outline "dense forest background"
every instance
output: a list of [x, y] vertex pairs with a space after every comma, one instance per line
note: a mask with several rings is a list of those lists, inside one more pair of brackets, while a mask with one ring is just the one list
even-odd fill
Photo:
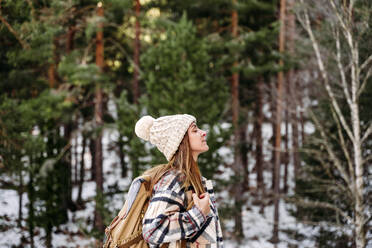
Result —
[[100, 247], [104, 239], [104, 229], [121, 208], [132, 179], [153, 165], [166, 162], [164, 156], [154, 147], [141, 141], [134, 133], [134, 125], [141, 116], [150, 115], [156, 118], [168, 114], [187, 113], [195, 116], [200, 127], [207, 131], [210, 150], [199, 158], [199, 165], [204, 176], [214, 180], [226, 247], [336, 247], [372, 248], [372, 112], [370, 108], [372, 93], [372, 2], [367, 0], [133, 0], [0, 0], [0, 247]]

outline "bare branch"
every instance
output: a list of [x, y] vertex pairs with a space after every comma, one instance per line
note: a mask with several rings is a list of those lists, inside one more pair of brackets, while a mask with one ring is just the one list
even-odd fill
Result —
[[[353, 47], [350, 31], [349, 29], [344, 22], [344, 19], [340, 14], [335, 3], [334, 4], [334, 0], [330, 0], [331, 6], [332, 6], [337, 17], [339, 22], [340, 22], [341, 26], [343, 29], [344, 34], [346, 39], [347, 39], [349, 46]], [[350, 12], [350, 9], [349, 10]]]
[[[342, 17], [339, 12], [334, 1], [335, 0], [330, 0], [331, 6], [332, 6], [337, 17], [343, 29], [345, 37], [350, 48], [351, 53], [352, 57], [351, 77], [352, 83], [352, 98], [354, 103], [356, 100], [356, 94], [357, 90], [359, 87], [359, 76], [360, 70], [357, 70], [359, 61], [359, 54], [357, 46], [357, 44], [354, 45], [353, 41], [353, 37], [351, 32], [350, 27], [345, 24]], [[350, 2], [347, 13], [348, 14], [348, 18], [347, 19], [350, 24], [352, 21], [351, 16], [352, 18], [352, 10], [353, 4], [354, 3]]]
[[347, 84], [346, 79], [345, 73], [341, 60], [341, 54], [340, 41], [339, 32], [337, 28], [335, 28], [335, 38], [337, 51], [336, 56], [337, 63], [339, 70], [341, 78], [341, 80], [345, 96], [348, 103], [349, 107], [351, 107], [351, 99]]
[[372, 53], [363, 63], [360, 68], [361, 71], [364, 70], [365, 66], [366, 68], [367, 66], [371, 61], [372, 63]]
[[361, 140], [361, 143], [363, 143], [372, 132], [372, 123], [371, 123], [365, 132]]
[[351, 178], [351, 182], [353, 186], [354, 184], [354, 169], [351, 157], [346, 146], [346, 144], [343, 136], [341, 127], [339, 122], [337, 119], [336, 114], [332, 108], [331, 110], [332, 114], [335, 120], [336, 120], [336, 124], [338, 132], [339, 139], [341, 147], [346, 158], [349, 169], [349, 177]]
[[8, 29], [15, 37], [19, 42], [21, 45], [23, 49], [30, 49], [30, 46], [26, 41], [22, 40], [18, 34], [12, 27], [5, 19], [1, 14], [0, 12], [0, 20]]
[[354, 223], [352, 217], [351, 217], [345, 212], [341, 209], [335, 205], [327, 202], [313, 201], [306, 200], [300, 199], [295, 199], [291, 197], [285, 197], [285, 200], [290, 202], [295, 203], [304, 207], [313, 207], [329, 209], [333, 210], [338, 213], [342, 216], [350, 222], [348, 223]]
[[[316, 176], [308, 175], [307, 176], [311, 181], [318, 182], [322, 184], [329, 189], [337, 189], [341, 191], [339, 192], [346, 193], [347, 193], [348, 200], [352, 201], [347, 203], [351, 205], [349, 206], [352, 206], [355, 199], [354, 198], [353, 192], [350, 191], [350, 188], [346, 187], [342, 184], [334, 180], [334, 178], [333, 174], [332, 177], [333, 179], [328, 180], [322, 179]], [[320, 192], [322, 191], [317, 191]], [[334, 196], [337, 197], [339, 196]]]
[[368, 163], [371, 159], [372, 161], [372, 154], [369, 155], [365, 158], [363, 159], [362, 164]]
[[337, 8], [336, 3], [335, 5], [334, 0], [329, 0], [331, 5], [332, 6], [337, 17], [339, 22], [340, 22], [342, 29], [343, 27], [343, 32], [346, 38], [349, 36], [347, 34], [348, 30], [348, 29], [345, 23], [344, 24], [344, 19], [339, 12], [339, 10]]
[[316, 116], [314, 114], [310, 108], [310, 115], [313, 120], [315, 124], [318, 128], [322, 137], [323, 141], [323, 143], [327, 151], [330, 156], [330, 158], [333, 162], [333, 163], [340, 173], [340, 174], [343, 179], [347, 183], [349, 187], [351, 186], [349, 177], [348, 176], [345, 170], [342, 165], [340, 160], [338, 159], [329, 142], [323, 127], [320, 123]]
[[[310, 23], [309, 17], [306, 8], [304, 11], [305, 24], [304, 28], [307, 32], [311, 40], [313, 47], [315, 53], [317, 58], [318, 64], [318, 66], [325, 84], [325, 87], [332, 104], [337, 114], [337, 115], [341, 122], [343, 128], [344, 128], [350, 139], [354, 142], [354, 137], [349, 126], [348, 125], [341, 111], [338, 103], [330, 86], [327, 72], [326, 72], [322, 57], [321, 58], [319, 47], [312, 30]], [[300, 1], [303, 3], [303, 0]]]
[[367, 72], [366, 76], [364, 78], [361, 86], [358, 91], [357, 96], [358, 97], [362, 94], [366, 85], [368, 80], [370, 77], [372, 73], [372, 65]]

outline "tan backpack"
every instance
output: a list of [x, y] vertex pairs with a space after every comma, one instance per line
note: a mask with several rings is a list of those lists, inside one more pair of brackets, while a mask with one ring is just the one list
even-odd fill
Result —
[[[142, 232], [142, 221], [147, 210], [152, 192], [151, 177], [147, 175], [143, 175], [133, 180], [132, 184], [128, 192], [128, 198], [125, 202], [124, 205], [119, 213], [112, 221], [105, 231], [106, 235], [106, 240], [103, 248], [148, 248], [149, 246], [147, 242], [143, 239]], [[186, 241], [182, 239], [176, 247], [186, 247]], [[161, 248], [166, 248], [170, 244], [166, 243], [161, 246]]]

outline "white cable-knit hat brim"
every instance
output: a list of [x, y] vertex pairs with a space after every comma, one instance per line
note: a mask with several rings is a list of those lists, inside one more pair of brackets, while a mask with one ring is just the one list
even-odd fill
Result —
[[[188, 115], [184, 114], [186, 115], [176, 115], [170, 124], [170, 125], [169, 129], [165, 132], [167, 135], [166, 142], [161, 142], [161, 147], [157, 146], [159, 150], [163, 151], [163, 153], [168, 161], [171, 159], [178, 149], [180, 144], [186, 133], [191, 124], [196, 121], [195, 117]], [[152, 135], [152, 133], [155, 128], [155, 126], [154, 126], [150, 129], [151, 137], [158, 136], [156, 135]], [[165, 117], [164, 121], [168, 121], [167, 117], [166, 119]]]

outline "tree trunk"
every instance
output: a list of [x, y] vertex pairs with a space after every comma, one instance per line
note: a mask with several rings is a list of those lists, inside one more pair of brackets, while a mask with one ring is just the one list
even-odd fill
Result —
[[[299, 115], [300, 113], [300, 119], [301, 133], [301, 147], [302, 145], [302, 148], [305, 143], [305, 125], [304, 108], [304, 104], [302, 100], [304, 96], [304, 94], [300, 94], [298, 95], [300, 110], [301, 108]], [[298, 90], [301, 92], [303, 92], [303, 85], [300, 84], [300, 82], [297, 82]]]
[[45, 245], [47, 248], [51, 248], [52, 246], [52, 227], [51, 220], [48, 220], [46, 229], [46, 232]]
[[[94, 212], [95, 216], [94, 221], [94, 225], [96, 229], [102, 232], [104, 231], [104, 227], [102, 214], [100, 210], [102, 206], [99, 206], [103, 203], [98, 199], [102, 199], [103, 193], [103, 171], [102, 164], [103, 160], [102, 155], [102, 137], [101, 130], [103, 123], [103, 95], [102, 90], [99, 84], [96, 85], [95, 100], [95, 120], [97, 131], [97, 136], [95, 140], [95, 156], [96, 186], [96, 195], [97, 193], [95, 210]], [[104, 59], [103, 30], [103, 24], [98, 22], [98, 29], [96, 37], [96, 65], [103, 71]], [[100, 2], [98, 3], [97, 14], [98, 16], [103, 17], [103, 10], [102, 3]]]
[[55, 65], [53, 64], [51, 64], [48, 69], [48, 76], [49, 86], [51, 89], [55, 87], [56, 83], [54, 82], [56, 81], [55, 76]]
[[140, 94], [139, 91], [139, 66], [140, 46], [140, 23], [139, 19], [140, 11], [140, 2], [139, 0], [135, 0], [136, 5], [135, 6], [136, 19], [135, 26], [135, 30], [134, 51], [134, 68], [133, 89], [133, 99], [135, 104], [138, 104], [138, 99]]
[[78, 184], [78, 166], [79, 162], [78, 157], [78, 145], [79, 147], [78, 140], [78, 135], [76, 135], [75, 139], [74, 156], [74, 185]]
[[255, 114], [256, 118], [255, 125], [255, 134], [256, 148], [255, 152], [256, 166], [256, 171], [257, 177], [256, 175], [257, 185], [257, 194], [261, 200], [264, 195], [264, 191], [265, 191], [264, 187], [263, 172], [263, 147], [262, 130], [263, 118], [264, 120], [263, 111], [263, 88], [264, 86], [263, 77], [259, 77], [258, 81], [256, 85], [257, 89], [256, 90], [256, 105]]
[[289, 84], [287, 79], [285, 83], [284, 83], [286, 88], [285, 93], [285, 101], [286, 103], [284, 109], [285, 129], [284, 144], [285, 150], [283, 156], [281, 156], [281, 161], [284, 165], [284, 173], [283, 184], [284, 182], [283, 188], [283, 192], [286, 193], [288, 192], [288, 174], [289, 154], [289, 108], [290, 104], [289, 91]]
[[123, 140], [122, 142], [123, 136], [121, 135], [119, 135], [118, 150], [119, 148], [119, 156], [121, 167], [121, 177], [123, 178], [127, 177], [127, 167], [125, 161], [125, 155], [123, 150], [124, 148]]
[[58, 40], [59, 39], [55, 38], [53, 40], [53, 58], [52, 62], [49, 66], [48, 71], [48, 77], [49, 85], [50, 89], [54, 88], [57, 86], [56, 79], [56, 69], [58, 62], [58, 56], [57, 52], [58, 46]]
[[272, 125], [272, 129], [271, 146], [272, 144], [271, 160], [270, 160], [272, 176], [271, 181], [271, 189], [272, 193], [274, 191], [275, 183], [275, 167], [276, 155], [277, 155], [275, 150], [276, 130], [276, 118], [277, 112], [276, 108], [277, 98], [276, 86], [275, 82], [271, 82], [271, 89], [270, 91], [271, 95], [270, 104], [271, 112], [272, 114], [270, 120]]
[[[74, 210], [74, 205], [72, 199], [72, 165], [72, 159], [71, 155], [72, 151], [71, 146], [70, 147], [65, 153], [64, 158], [63, 156], [63, 161], [66, 165], [67, 166], [65, 182], [66, 182], [66, 191], [63, 193], [65, 194], [63, 198], [64, 198], [63, 203], [64, 201], [64, 209], [67, 209]], [[68, 123], [64, 125], [64, 139], [67, 145], [70, 142], [72, 130], [72, 123]]]
[[[34, 225], [35, 211], [34, 207], [35, 195], [33, 184], [33, 172], [30, 171], [29, 174], [29, 181], [27, 185], [28, 195], [29, 200], [28, 209], [28, 230], [30, 234], [30, 247], [32, 248], [36, 247], [34, 245]], [[31, 159], [31, 165], [33, 162], [31, 157]]]
[[96, 177], [96, 171], [95, 167], [96, 169], [95, 154], [95, 140], [91, 139], [90, 138], [89, 145], [89, 149], [91, 157], [91, 176], [90, 180], [95, 181]]
[[[61, 194], [64, 194], [63, 199], [64, 209], [76, 210], [75, 207], [76, 207], [72, 200], [72, 146], [70, 146], [70, 147], [65, 153], [63, 160], [67, 168], [65, 181], [66, 183], [66, 191]], [[73, 124], [69, 121], [63, 125], [64, 133], [64, 139], [67, 145], [70, 143], [71, 135], [73, 131]], [[66, 43], [66, 52], [67, 54], [71, 52], [73, 41], [73, 33], [71, 36], [69, 32]], [[57, 55], [58, 54], [54, 53], [55, 59], [54, 57], [55, 63], [56, 66], [58, 64], [57, 59]], [[53, 45], [57, 46], [57, 39], [56, 38]]]
[[[294, 172], [294, 180], [295, 184], [298, 176], [299, 164], [300, 161], [298, 151], [299, 147], [299, 143], [298, 134], [299, 136], [298, 126], [297, 105], [300, 100], [299, 97], [297, 83], [295, 79], [294, 70], [290, 69], [287, 74], [286, 80], [289, 86], [289, 96], [286, 98], [290, 99], [288, 106], [290, 106], [290, 115], [289, 115], [292, 134], [292, 153]], [[295, 16], [293, 11], [294, 5], [294, 0], [288, 0], [288, 6], [287, 10], [288, 15], [287, 22], [287, 43], [288, 51], [290, 55], [294, 55], [295, 23]]]
[[[239, 87], [239, 75], [236, 71], [232, 76], [231, 88], [232, 94], [232, 117], [234, 129], [234, 160], [233, 167], [236, 179], [237, 180], [234, 185], [234, 197], [236, 209], [236, 212], [234, 217], [235, 221], [235, 230], [234, 230], [237, 240], [243, 238], [242, 213], [242, 205], [243, 203], [241, 181], [242, 163], [242, 159], [240, 145], [241, 137], [239, 127], [239, 93], [238, 95]], [[238, 34], [238, 14], [235, 8], [232, 12], [232, 36], [237, 38]], [[233, 67], [237, 66], [239, 62], [235, 61]], [[236, 5], [236, 0], [233, 0], [233, 4]]]
[[[362, 146], [361, 132], [360, 127], [361, 126], [359, 110], [359, 97], [358, 93], [359, 89], [359, 74], [360, 69], [359, 64], [359, 59], [358, 46], [353, 44], [355, 47], [351, 48], [352, 61], [351, 72], [351, 93], [352, 91], [351, 103], [349, 104], [351, 112], [353, 143], [353, 156], [355, 167], [355, 185], [354, 183], [355, 191], [355, 218], [356, 244], [357, 248], [362, 248], [366, 247], [366, 237], [365, 226], [367, 223], [365, 216], [365, 206], [363, 193], [364, 193], [363, 171]], [[352, 13], [352, 9], [350, 9], [350, 13]]]
[[[275, 155], [276, 153], [274, 168], [275, 175], [274, 196], [274, 219], [273, 236], [271, 240], [274, 243], [279, 243], [279, 206], [280, 188], [279, 190], [280, 182], [280, 160], [281, 138], [281, 127], [282, 117], [281, 119], [282, 111], [282, 98], [283, 76], [283, 71], [278, 72], [277, 93], [276, 116], [276, 127], [275, 134], [276, 132], [275, 143]], [[279, 52], [282, 53], [284, 52], [285, 44], [285, 18], [286, 0], [280, 0], [280, 23], [279, 46]], [[279, 66], [283, 66], [283, 60], [279, 60]]]
[[20, 180], [18, 189], [19, 201], [18, 219], [18, 227], [22, 227], [22, 220], [23, 216], [22, 212], [23, 198], [23, 180], [22, 169], [21, 167], [19, 174], [19, 180]]
[[244, 192], [248, 192], [249, 190], [249, 173], [248, 156], [247, 137], [247, 125], [244, 125], [240, 130], [241, 146], [241, 152], [243, 171], [244, 174], [243, 179], [242, 188]]
[[74, 48], [74, 37], [76, 30], [75, 28], [70, 26], [68, 30], [66, 44], [66, 51], [68, 55]]
[[364, 188], [363, 181], [363, 175], [362, 154], [361, 149], [360, 128], [359, 109], [356, 97], [352, 97], [356, 100], [354, 100], [351, 108], [352, 122], [354, 140], [353, 144], [355, 169], [355, 214], [356, 244], [357, 248], [364, 248], [366, 245], [366, 234], [364, 228], [366, 221], [364, 217], [365, 211], [363, 195]]
[[82, 136], [82, 148], [80, 164], [79, 182], [78, 189], [77, 203], [81, 206], [82, 204], [82, 192], [85, 174], [85, 164], [84, 157], [86, 145], [86, 141], [87, 139], [85, 135], [83, 133]]

